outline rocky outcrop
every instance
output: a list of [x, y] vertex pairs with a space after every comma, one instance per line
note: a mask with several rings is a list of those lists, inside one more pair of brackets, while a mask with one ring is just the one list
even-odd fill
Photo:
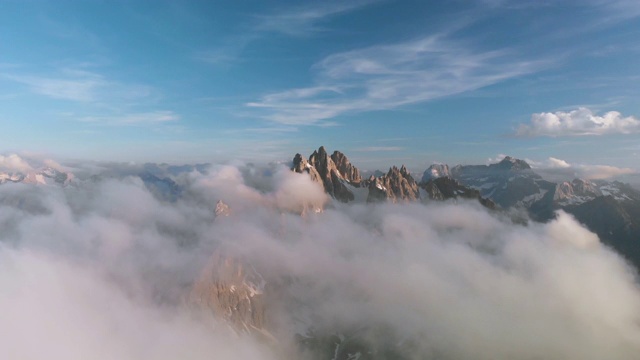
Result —
[[556, 186], [553, 200], [558, 202], [568, 200], [574, 197], [573, 188], [569, 182], [561, 182], [563, 183], [558, 183]]
[[320, 175], [314, 166], [311, 165], [304, 156], [298, 153], [294, 157], [293, 162], [293, 166], [291, 170], [297, 173], [305, 173], [309, 175], [312, 181], [318, 182], [318, 183], [322, 184], [322, 180]]
[[556, 186], [553, 200], [561, 205], [578, 204], [586, 202], [603, 195], [603, 194], [596, 184], [588, 180], [580, 179], [574, 179], [574, 181], [558, 183]]
[[481, 196], [490, 199], [503, 208], [508, 208], [530, 200], [534, 198], [540, 198], [547, 192], [554, 188], [555, 184], [546, 181], [540, 176], [534, 172], [526, 161], [507, 156], [498, 163], [487, 165], [457, 165], [450, 169], [451, 176], [463, 185], [480, 190]]
[[[344, 154], [337, 151], [330, 157], [322, 145], [320, 148], [312, 153], [308, 161], [300, 154], [296, 154], [293, 161], [292, 171], [299, 173], [308, 173], [312, 180], [322, 184], [326, 193], [338, 200], [344, 202], [348, 202], [354, 200], [354, 195], [349, 189], [346, 184], [351, 184], [355, 186], [360, 186], [361, 179], [359, 170], [350, 163]], [[338, 161], [340, 167], [337, 166], [334, 158]]]
[[519, 171], [526, 170], [531, 170], [530, 165], [526, 161], [514, 158], [510, 156], [506, 156], [503, 160], [496, 164], [489, 165], [501, 170]]
[[352, 165], [346, 156], [342, 153], [338, 151], [334, 151], [332, 155], [331, 154], [331, 159], [334, 163], [338, 171], [342, 176], [345, 180], [349, 182], [355, 186], [359, 186], [362, 180], [360, 172], [356, 167]]
[[575, 194], [579, 196], [590, 196], [594, 197], [601, 196], [602, 193], [595, 183], [588, 180], [576, 178], [572, 182], [572, 186]]
[[389, 169], [388, 173], [380, 177], [371, 177], [368, 181], [369, 194], [366, 202], [375, 202], [387, 200], [394, 202], [407, 201], [417, 201], [420, 197], [418, 185], [404, 165], [399, 168], [394, 166]]
[[497, 208], [496, 204], [489, 199], [482, 197], [479, 190], [466, 187], [450, 177], [440, 177], [420, 184], [420, 186], [426, 193], [430, 200], [442, 201], [445, 200], [462, 198], [463, 199], [470, 199], [479, 201], [482, 205], [492, 210]]
[[216, 217], [225, 216], [225, 217], [230, 215], [231, 211], [229, 206], [224, 202], [222, 200], [218, 200], [214, 212]]
[[212, 257], [193, 286], [188, 298], [189, 305], [197, 310], [209, 313], [215, 318], [226, 323], [237, 332], [266, 334], [266, 307], [264, 299], [264, 292], [265, 282], [261, 275], [252, 267], [233, 257], [225, 255], [218, 250]]

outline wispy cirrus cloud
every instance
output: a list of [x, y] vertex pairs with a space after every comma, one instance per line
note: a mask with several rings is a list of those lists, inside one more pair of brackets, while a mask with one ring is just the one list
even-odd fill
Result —
[[330, 55], [314, 65], [312, 69], [317, 72], [317, 83], [305, 88], [292, 89], [265, 95], [257, 101], [247, 103], [246, 106], [257, 111], [260, 117], [276, 123], [292, 125], [316, 125], [322, 121], [347, 113], [391, 109], [470, 91], [536, 71], [548, 66], [548, 62], [540, 60], [518, 60], [513, 51], [502, 49], [485, 51], [475, 50], [471, 45], [449, 39], [443, 34], [424, 37], [411, 41], [387, 45], [379, 45]]
[[129, 100], [149, 97], [155, 92], [151, 86], [123, 82], [112, 80], [99, 73], [79, 68], [64, 68], [44, 74], [32, 72], [6, 72], [0, 75], [4, 78], [24, 85], [33, 93], [55, 99], [89, 103], [106, 101], [110, 99]]
[[166, 128], [167, 124], [174, 123], [180, 120], [180, 115], [171, 110], [165, 109], [156, 110], [159, 94], [155, 87], [129, 82], [118, 81], [96, 71], [88, 71], [86, 66], [80, 66], [36, 72], [20, 67], [12, 72], [0, 73], [0, 77], [12, 81], [25, 85], [31, 93], [52, 99], [70, 102], [69, 106], [76, 106], [70, 111], [64, 111], [59, 114], [66, 120], [78, 121], [86, 124], [116, 126], [162, 125]]
[[81, 118], [80, 121], [104, 125], [138, 125], [161, 124], [172, 123], [178, 121], [181, 117], [173, 111], [163, 110], [161, 111], [156, 111], [107, 116], [90, 116]]
[[233, 64], [243, 60], [242, 53], [247, 46], [270, 35], [277, 34], [297, 38], [314, 36], [330, 29], [322, 24], [338, 16], [355, 11], [379, 0], [356, 0], [346, 2], [331, 1], [314, 3], [313, 5], [300, 6], [273, 12], [268, 14], [254, 15], [250, 24], [241, 29], [235, 34], [218, 46], [196, 52], [192, 57], [196, 60], [218, 66]]
[[640, 16], [640, 3], [636, 0], [588, 0], [587, 4], [604, 10], [607, 13], [604, 17], [605, 20], [617, 20], [634, 18]]
[[394, 146], [372, 146], [368, 147], [363, 147], [354, 149], [355, 151], [362, 152], [386, 152], [401, 151], [405, 149], [404, 147]]
[[325, 30], [319, 25], [324, 21], [332, 17], [340, 15], [360, 8], [374, 2], [374, 0], [362, 0], [358, 1], [338, 2], [321, 2], [312, 6], [300, 7], [285, 11], [267, 15], [263, 15], [257, 16], [258, 21], [253, 29], [258, 32], [273, 32], [295, 37], [307, 36]]
[[640, 133], [640, 120], [632, 116], [623, 116], [620, 112], [614, 111], [609, 111], [602, 115], [598, 115], [587, 108], [579, 108], [568, 112], [564, 111], [536, 113], [532, 115], [529, 123], [520, 125], [515, 133], [516, 136], [527, 137], [535, 137], [542, 136], [553, 137], [576, 136], [598, 135], [621, 134], [631, 134]]
[[88, 72], [67, 71], [65, 76], [18, 75], [8, 74], [3, 77], [27, 86], [34, 93], [56, 99], [84, 102], [94, 101], [97, 98], [96, 93], [99, 89], [108, 85], [108, 82], [100, 75]]

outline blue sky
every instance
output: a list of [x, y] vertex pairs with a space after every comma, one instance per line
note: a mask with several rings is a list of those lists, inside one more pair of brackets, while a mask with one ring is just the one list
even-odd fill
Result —
[[576, 166], [607, 165], [638, 171], [640, 163], [640, 2], [633, 0], [568, 0], [337, 1], [1, 1], [0, 11], [0, 153], [25, 152], [46, 154], [60, 158], [126, 161], [213, 162], [233, 159], [263, 161], [290, 159], [297, 151], [307, 154], [320, 145], [344, 151], [359, 167], [372, 168], [404, 163], [418, 170], [433, 162], [484, 163], [502, 153], [539, 162], [539, 166], [557, 166], [551, 158]]

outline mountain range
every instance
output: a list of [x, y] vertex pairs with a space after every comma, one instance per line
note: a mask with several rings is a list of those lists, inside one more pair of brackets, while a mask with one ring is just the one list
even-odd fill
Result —
[[640, 269], [640, 192], [628, 184], [617, 181], [593, 180], [575, 178], [571, 181], [555, 182], [546, 180], [534, 171], [526, 161], [507, 156], [497, 163], [486, 165], [458, 165], [450, 167], [446, 164], [434, 164], [424, 171], [418, 183], [404, 166], [392, 166], [387, 173], [379, 172], [366, 179], [361, 179], [360, 172], [340, 151], [334, 151], [330, 157], [323, 146], [311, 154], [308, 161], [302, 154], [295, 154], [291, 169], [296, 172], [309, 174], [312, 180], [322, 184], [326, 192], [338, 201], [347, 203], [355, 200], [357, 193], [367, 193], [359, 197], [367, 202], [389, 201], [396, 202], [420, 202], [473, 199], [490, 209], [503, 211], [514, 210], [524, 211], [531, 221], [545, 222], [555, 218], [557, 210], [562, 210], [572, 215], [590, 230], [598, 235], [602, 242], [613, 248]]

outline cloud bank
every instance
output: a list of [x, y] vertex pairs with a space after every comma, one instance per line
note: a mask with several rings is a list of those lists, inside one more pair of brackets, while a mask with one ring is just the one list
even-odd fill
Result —
[[[293, 345], [296, 334], [341, 339], [366, 358], [365, 349], [392, 349], [397, 358], [635, 359], [640, 348], [640, 289], [629, 266], [566, 213], [547, 224], [518, 225], [473, 203], [458, 203], [351, 205], [327, 204], [323, 213], [298, 214], [306, 207], [326, 204], [328, 199], [316, 183], [283, 167], [213, 166], [207, 171], [189, 171], [171, 177], [184, 189], [177, 201], [163, 201], [152, 194], [138, 177], [102, 177], [68, 188], [8, 184], [0, 186], [0, 329], [0, 345], [11, 359], [171, 359], [181, 357], [193, 359], [285, 359], [314, 358], [312, 349]], [[268, 344], [244, 335], [229, 335], [229, 327], [215, 318], [195, 316], [183, 301], [204, 265], [218, 248], [252, 265], [266, 280], [268, 327], [278, 341]], [[222, 198], [233, 211], [228, 217], [215, 218], [215, 203]], [[343, 349], [329, 341], [330, 355]]]
[[601, 116], [594, 114], [589, 108], [579, 108], [568, 112], [560, 111], [552, 113], [536, 113], [532, 115], [531, 120], [529, 124], [521, 124], [516, 132], [516, 136], [529, 137], [546, 136], [550, 137], [573, 136], [602, 135], [619, 134], [631, 134], [640, 133], [640, 120], [632, 116], [625, 117], [620, 113], [616, 111], [610, 111]]

